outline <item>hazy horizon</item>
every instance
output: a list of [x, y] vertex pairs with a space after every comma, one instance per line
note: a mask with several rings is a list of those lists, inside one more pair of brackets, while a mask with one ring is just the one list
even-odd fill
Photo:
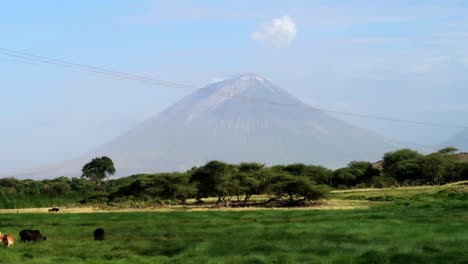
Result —
[[[340, 119], [402, 142], [435, 146], [462, 131], [449, 124], [463, 126], [467, 123], [468, 105], [465, 101], [468, 64], [468, 2], [455, 1], [394, 1], [390, 2], [360, 1], [290, 1], [281, 3], [268, 1], [196, 1], [136, 1], [83, 1], [71, 4], [54, 1], [4, 3], [0, 12], [0, 30], [4, 35], [0, 48], [14, 50], [200, 87], [216, 81], [249, 72], [260, 74], [312, 107], [330, 110], [448, 125], [439, 127], [404, 124], [335, 115]], [[0, 133], [0, 175], [73, 159], [99, 147], [170, 106], [194, 90], [151, 85], [131, 80], [119, 80], [7, 56], [0, 55], [1, 80]]]

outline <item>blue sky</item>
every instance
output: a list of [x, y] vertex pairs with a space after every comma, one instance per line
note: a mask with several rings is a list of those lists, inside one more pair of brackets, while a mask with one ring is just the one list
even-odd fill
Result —
[[[468, 125], [467, 81], [468, 59], [468, 1], [443, 0], [438, 1], [157, 1], [16, 1], [2, 2], [0, 6], [0, 47], [197, 86], [203, 86], [218, 78], [225, 78], [246, 72], [257, 72], [312, 106], [332, 110], [448, 124]], [[95, 148], [157, 113], [190, 91], [147, 85], [128, 80], [117, 80], [56, 67], [0, 56], [0, 125], [0, 173], [18, 170], [74, 158]], [[439, 143], [460, 130], [449, 127], [436, 128], [345, 117], [340, 117], [352, 123], [402, 141], [429, 145]]]

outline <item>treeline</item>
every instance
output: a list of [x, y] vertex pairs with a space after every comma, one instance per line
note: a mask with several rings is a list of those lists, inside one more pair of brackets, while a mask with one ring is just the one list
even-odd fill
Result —
[[[319, 184], [307, 175], [295, 174], [287, 172], [284, 166], [267, 167], [263, 164], [255, 163], [230, 164], [218, 161], [211, 161], [202, 166], [193, 168], [185, 173], [166, 173], [146, 175], [138, 175], [109, 182], [109, 188], [110, 192], [108, 197], [110, 202], [124, 202], [128, 200], [155, 200], [161, 203], [169, 201], [176, 201], [181, 204], [187, 204], [187, 199], [194, 198], [198, 204], [203, 202], [203, 198], [216, 197], [216, 203], [225, 206], [270, 205], [276, 206], [285, 205], [292, 206], [313, 203], [326, 196], [329, 188], [325, 185]], [[250, 198], [254, 195], [266, 194], [270, 196], [269, 200], [259, 203], [250, 203]], [[316, 167], [324, 170], [328, 170], [322, 167]]]
[[457, 153], [457, 149], [449, 147], [427, 155], [424, 155], [414, 150], [408, 149], [403, 149], [386, 153], [381, 161], [377, 163], [359, 162], [352, 162], [346, 167], [335, 170], [331, 175], [328, 185], [334, 188], [343, 189], [355, 187], [373, 187], [378, 188], [400, 186], [438, 185], [465, 180], [468, 180], [468, 154], [464, 153]]
[[[284, 205], [291, 206], [309, 204], [324, 198], [331, 189], [427, 185], [437, 185], [468, 179], [468, 163], [463, 154], [459, 154], [455, 148], [446, 148], [437, 152], [425, 155], [410, 149], [404, 149], [386, 153], [381, 162], [373, 163], [362, 161], [355, 161], [342, 168], [331, 170], [322, 166], [301, 164], [278, 165], [269, 167], [259, 163], [251, 163], [230, 164], [219, 161], [211, 161], [202, 166], [193, 168], [183, 173], [164, 173], [135, 175], [123, 178], [103, 181], [98, 184], [92, 177], [82, 178], [61, 177], [51, 180], [34, 181], [9, 178], [0, 179], [0, 207], [7, 208], [53, 206], [73, 203], [126, 204], [124, 203], [166, 204], [170, 203], [187, 204], [187, 199], [195, 199], [196, 203], [202, 203], [206, 197], [215, 197], [216, 203], [225, 206], [247, 206], [264, 205], [279, 206]], [[252, 195], [267, 195], [268, 199], [261, 202], [251, 201]]]
[[28, 179], [26, 180], [20, 180], [13, 178], [4, 178], [0, 179], [0, 208], [16, 208], [39, 207], [46, 207], [54, 205], [58, 205], [71, 204], [75, 203], [94, 190], [95, 186], [88, 180], [81, 178], [76, 178], [60, 177], [55, 179], [38, 181]]

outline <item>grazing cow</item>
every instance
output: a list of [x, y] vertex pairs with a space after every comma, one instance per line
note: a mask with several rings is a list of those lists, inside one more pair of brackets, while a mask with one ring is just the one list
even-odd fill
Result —
[[60, 209], [56, 207], [54, 207], [50, 209], [47, 210], [50, 212], [58, 212]]
[[2, 239], [5, 246], [8, 247], [14, 244], [14, 239], [12, 235], [8, 234], [7, 234], [3, 236], [3, 239]]
[[42, 236], [42, 235], [39, 230], [23, 230], [19, 233], [20, 239], [21, 237], [21, 242], [31, 241], [46, 240], [47, 238], [46, 236]]
[[94, 233], [94, 239], [96, 240], [100, 240], [100, 241], [104, 240], [104, 230], [103, 228], [99, 228], [95, 230]]

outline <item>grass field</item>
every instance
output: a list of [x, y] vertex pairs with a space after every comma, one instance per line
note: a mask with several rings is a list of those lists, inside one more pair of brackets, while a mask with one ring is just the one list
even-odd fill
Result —
[[[48, 214], [44, 213], [0, 213], [0, 232], [11, 233], [19, 240], [18, 233], [23, 228], [38, 229], [48, 237], [47, 241], [36, 243], [21, 243], [17, 240], [11, 248], [0, 248], [1, 263], [468, 263], [468, 197], [465, 187], [452, 189], [442, 188], [413, 193], [413, 189], [374, 190], [334, 193], [333, 198], [351, 202], [351, 195], [366, 201], [370, 197], [397, 197], [390, 201], [371, 201], [374, 205], [367, 209], [337, 210], [257, 210], [235, 211], [224, 210], [127, 212], [71, 213]], [[92, 233], [97, 226], [106, 229], [106, 241], [99, 242], [93, 240]]]

